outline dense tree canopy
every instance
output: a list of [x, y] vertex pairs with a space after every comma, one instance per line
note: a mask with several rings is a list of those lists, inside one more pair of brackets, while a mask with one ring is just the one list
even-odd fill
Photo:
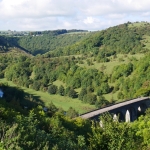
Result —
[[[0, 125], [0, 130], [1, 134], [0, 139], [1, 142], [0, 147], [2, 149], [45, 149], [49, 150], [58, 149], [88, 149], [95, 150], [99, 149], [112, 150], [112, 149], [116, 150], [122, 149], [139, 150], [150, 149], [149, 134], [149, 118], [150, 114], [148, 109], [146, 115], [139, 117], [139, 119], [132, 123], [129, 123], [114, 121], [110, 114], [103, 114], [100, 118], [101, 122], [90, 121], [88, 120], [84, 120], [79, 117], [75, 118], [78, 114], [74, 109], [70, 107], [66, 114], [64, 111], [60, 111], [51, 103], [48, 108], [48, 112], [44, 112], [43, 107], [40, 105], [35, 106], [27, 110], [23, 109], [18, 105], [14, 107], [16, 104], [6, 102], [5, 97], [0, 101], [0, 108], [1, 112], [0, 117], [1, 124]], [[1, 84], [0, 86], [4, 89], [9, 87], [6, 85]], [[18, 91], [17, 87], [15, 90]], [[74, 119], [69, 119], [73, 117]], [[102, 126], [99, 125], [102, 123]]]

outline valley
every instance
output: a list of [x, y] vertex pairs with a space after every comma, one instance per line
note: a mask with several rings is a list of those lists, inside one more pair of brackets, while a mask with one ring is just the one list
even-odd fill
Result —
[[[149, 132], [150, 118], [150, 109], [144, 109], [143, 102], [139, 103], [140, 107], [133, 107], [131, 103], [127, 108], [128, 100], [134, 99], [135, 105], [137, 101], [144, 100], [149, 104], [150, 88], [150, 23], [146, 22], [129, 22], [98, 31], [77, 30], [75, 29], [70, 30], [62, 29], [57, 30], [35, 31], [28, 31], [27, 34], [13, 35], [20, 32], [1, 32], [0, 37], [0, 89], [1, 93], [0, 100], [0, 149], [4, 149], [31, 150], [36, 149], [43, 150], [64, 150], [68, 149], [87, 150], [146, 150], [150, 149], [150, 136]], [[123, 109], [124, 116], [128, 115], [127, 123], [121, 120], [121, 112], [116, 111], [116, 117], [114, 121], [112, 114], [106, 112], [99, 116], [99, 113], [108, 106], [115, 107], [114, 104], [118, 104], [119, 107], [122, 106], [121, 102], [124, 102], [126, 113]], [[97, 117], [97, 121], [90, 118], [91, 114]], [[90, 111], [94, 111], [84, 118], [84, 114]], [[138, 97], [147, 97], [145, 98], [141, 99]], [[130, 114], [132, 119], [130, 123]]]

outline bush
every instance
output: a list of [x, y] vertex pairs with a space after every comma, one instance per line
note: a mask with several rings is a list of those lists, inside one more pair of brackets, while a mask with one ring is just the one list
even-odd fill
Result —
[[77, 92], [72, 88], [71, 88], [68, 93], [68, 96], [72, 98], [77, 98]]
[[48, 89], [48, 93], [52, 94], [56, 94], [57, 90], [57, 86], [55, 85], [50, 85]]
[[60, 87], [58, 89], [58, 94], [62, 96], [66, 95], [65, 94], [65, 90], [63, 86], [61, 84]]

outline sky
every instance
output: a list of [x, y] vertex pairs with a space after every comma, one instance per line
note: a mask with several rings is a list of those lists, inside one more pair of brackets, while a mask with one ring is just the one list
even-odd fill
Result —
[[117, 25], [128, 22], [145, 21], [150, 22], [150, 0], [0, 0], [0, 30], [5, 30], [28, 31], [37, 31], [61, 29], [81, 29], [85, 30], [94, 31], [100, 30]]

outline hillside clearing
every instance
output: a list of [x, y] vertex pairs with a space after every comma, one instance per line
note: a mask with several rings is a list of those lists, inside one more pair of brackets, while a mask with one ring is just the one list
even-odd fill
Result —
[[[94, 60], [93, 65], [88, 65], [85, 59], [83, 62], [85, 63], [81, 64], [78, 63], [78, 65], [84, 68], [84, 67], [87, 68], [94, 68], [99, 70], [102, 71], [107, 74], [111, 74], [114, 67], [118, 65], [125, 64], [131, 62], [133, 58], [134, 60], [134, 58], [138, 60], [139, 60], [146, 55], [143, 54], [142, 53], [138, 54], [133, 54], [135, 55], [127, 54], [119, 54], [115, 57], [117, 58], [110, 57], [110, 62], [101, 62], [99, 63], [95, 61]], [[92, 58], [91, 59], [92, 61]]]

